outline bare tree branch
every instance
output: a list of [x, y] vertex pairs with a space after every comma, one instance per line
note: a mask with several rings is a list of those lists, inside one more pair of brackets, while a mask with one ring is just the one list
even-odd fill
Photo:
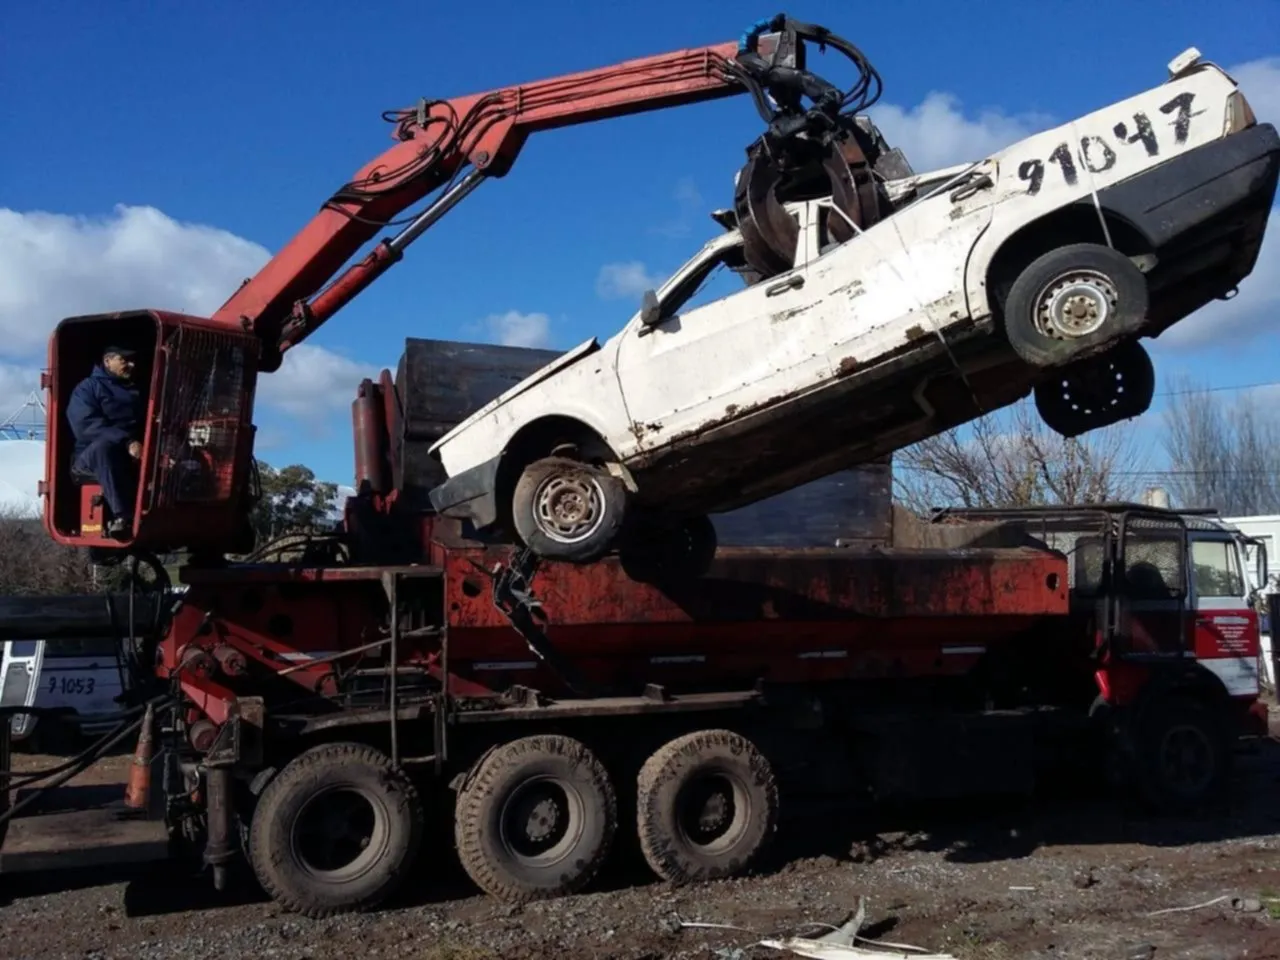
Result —
[[919, 515], [944, 506], [993, 507], [1091, 503], [1136, 498], [1141, 492], [1139, 478], [1146, 455], [1132, 424], [1122, 423], [1067, 440], [1044, 426], [1032, 402], [1022, 401], [956, 429], [921, 442], [898, 453], [895, 459], [895, 495], [901, 504]]
[[1228, 515], [1280, 513], [1280, 416], [1247, 393], [1229, 404], [1191, 378], [1182, 375], [1170, 381], [1173, 395], [1164, 415], [1163, 447], [1170, 464], [1167, 477], [1172, 499], [1181, 507], [1213, 507]]

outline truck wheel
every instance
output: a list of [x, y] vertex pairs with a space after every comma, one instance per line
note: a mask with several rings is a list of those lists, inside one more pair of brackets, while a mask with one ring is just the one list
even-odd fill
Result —
[[1150, 704], [1136, 717], [1135, 742], [1140, 791], [1147, 806], [1157, 812], [1171, 814], [1191, 813], [1217, 796], [1228, 782], [1231, 752], [1227, 734], [1208, 703], [1187, 697], [1168, 697]]
[[1021, 272], [1010, 288], [1003, 306], [1005, 332], [1011, 346], [1021, 358], [1034, 367], [1056, 367], [1096, 350], [1119, 337], [1138, 333], [1148, 310], [1148, 291], [1145, 277], [1129, 258], [1107, 246], [1082, 243], [1057, 248], [1037, 258]]
[[601, 558], [611, 549], [624, 521], [627, 508], [627, 491], [621, 480], [600, 467], [561, 457], [548, 457], [536, 461], [525, 468], [515, 486], [512, 503], [513, 522], [520, 539], [541, 557], [577, 563], [591, 563]]
[[251, 863], [264, 890], [285, 908], [314, 919], [376, 907], [395, 891], [417, 856], [423, 829], [420, 799], [411, 781], [391, 765], [390, 757], [371, 747], [352, 742], [320, 745], [297, 756], [267, 785], [256, 805], [250, 827], [249, 847]]
[[1038, 412], [1045, 424], [1062, 436], [1069, 438], [1140, 415], [1148, 409], [1154, 394], [1155, 376], [1150, 356], [1140, 342], [1129, 340], [1098, 356], [1087, 358], [1055, 372], [1035, 387], [1035, 402]]
[[728, 730], [703, 730], [680, 737], [659, 748], [645, 763], [639, 774], [637, 812], [640, 844], [646, 861], [660, 878], [677, 883], [696, 882], [742, 874], [756, 862], [776, 830], [779, 803], [776, 783], [769, 762], [748, 739]]
[[617, 822], [616, 793], [604, 766], [586, 746], [572, 738], [556, 735], [534, 735], [505, 744], [484, 757], [458, 795], [455, 816], [455, 840], [462, 866], [478, 887], [497, 898], [516, 903], [560, 896], [583, 889], [595, 876], [611, 850]]

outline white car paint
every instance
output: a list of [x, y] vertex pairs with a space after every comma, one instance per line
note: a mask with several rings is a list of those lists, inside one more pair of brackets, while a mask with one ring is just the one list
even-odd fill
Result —
[[[624, 463], [771, 404], [831, 388], [846, 374], [883, 361], [925, 336], [941, 337], [961, 326], [991, 323], [991, 306], [984, 278], [1001, 244], [1029, 223], [1230, 132], [1228, 99], [1236, 84], [1215, 66], [1200, 63], [1190, 73], [1012, 145], [982, 161], [928, 174], [923, 179], [942, 181], [935, 190], [838, 246], [822, 251], [819, 222], [831, 205], [820, 200], [788, 206], [801, 231], [793, 270], [677, 315], [649, 330], [636, 313], [623, 329], [595, 348], [590, 340], [463, 421], [430, 448], [451, 478], [500, 456], [520, 429], [547, 416], [569, 416], [593, 428]], [[656, 292], [660, 301], [741, 238], [735, 230], [712, 239]], [[901, 195], [911, 183], [889, 183], [890, 195]]]

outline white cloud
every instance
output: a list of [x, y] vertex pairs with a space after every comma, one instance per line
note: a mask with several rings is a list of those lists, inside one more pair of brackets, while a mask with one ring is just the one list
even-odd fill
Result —
[[303, 343], [286, 351], [281, 367], [273, 373], [262, 375], [259, 382], [258, 395], [263, 402], [292, 417], [317, 425], [336, 413], [348, 411], [360, 381], [366, 377], [376, 380], [379, 371], [373, 366], [355, 361], [319, 346]]
[[42, 348], [55, 323], [67, 316], [145, 307], [208, 315], [269, 258], [269, 252], [260, 245], [209, 225], [178, 222], [153, 207], [117, 205], [109, 216], [90, 217], [0, 208], [0, 351], [21, 357]]
[[887, 103], [872, 107], [868, 113], [891, 147], [900, 147], [915, 172], [923, 172], [969, 161], [976, 161], [1038, 131], [1051, 126], [1056, 122], [1051, 116], [1037, 113], [1011, 114], [992, 108], [983, 109], [973, 116], [966, 116], [958, 97], [950, 93], [933, 91], [918, 105], [909, 109]]
[[550, 319], [546, 313], [523, 313], [514, 309], [501, 314], [494, 314], [485, 318], [483, 325], [489, 336], [496, 339], [501, 345], [534, 348], [545, 348], [551, 346], [550, 327]]
[[596, 282], [596, 292], [603, 299], [618, 299], [639, 297], [646, 289], [655, 288], [662, 283], [662, 279], [649, 274], [641, 261], [629, 261], [605, 264], [601, 267]]
[[[265, 247], [214, 226], [177, 221], [154, 207], [117, 205], [109, 216], [89, 217], [0, 208], [0, 353], [26, 359], [42, 351], [51, 329], [65, 316], [137, 308], [166, 309], [207, 316], [271, 257]], [[361, 376], [376, 376], [377, 371], [320, 347], [304, 344], [288, 352], [281, 370], [262, 376], [259, 391], [262, 402], [296, 418], [317, 422], [348, 407]], [[38, 384], [38, 370], [0, 364], [0, 418], [7, 417]]]

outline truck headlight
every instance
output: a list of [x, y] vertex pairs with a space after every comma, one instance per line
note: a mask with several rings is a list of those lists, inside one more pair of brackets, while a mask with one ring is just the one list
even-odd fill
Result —
[[1252, 127], [1256, 124], [1256, 118], [1252, 108], [1242, 91], [1236, 90], [1227, 97], [1225, 124], [1225, 134], [1230, 135]]

